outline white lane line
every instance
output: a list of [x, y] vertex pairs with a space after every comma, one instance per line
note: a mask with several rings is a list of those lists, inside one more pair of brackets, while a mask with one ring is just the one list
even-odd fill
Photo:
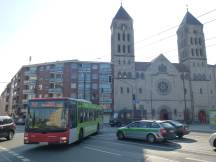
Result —
[[30, 160], [26, 158], [22, 159], [23, 162], [30, 162]]
[[154, 161], [167, 162], [180, 162], [175, 160], [174, 160], [162, 157], [153, 155], [147, 155], [147, 161]]
[[19, 156], [15, 156], [20, 159], [24, 159], [24, 157], [20, 155], [17, 155]]
[[185, 159], [198, 162], [209, 162], [209, 161], [197, 159], [195, 158], [188, 158], [190, 157], [186, 158]]
[[113, 155], [118, 156], [123, 156], [120, 154], [116, 153], [107, 151], [100, 149], [92, 147], [87, 146], [83, 147], [90, 150], [92, 150], [104, 153]]

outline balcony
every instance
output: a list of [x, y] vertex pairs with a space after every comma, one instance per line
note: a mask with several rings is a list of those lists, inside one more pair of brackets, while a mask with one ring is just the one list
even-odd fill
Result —
[[36, 75], [36, 71], [26, 71], [25, 70], [24, 75], [32, 75], [30, 76]]
[[23, 94], [35, 93], [34, 92], [34, 90], [32, 89], [25, 89], [27, 90], [23, 90]]
[[27, 104], [28, 100], [27, 99], [23, 99], [22, 102], [22, 104]]
[[49, 82], [63, 82], [63, 78], [49, 78]]
[[62, 93], [63, 92], [62, 88], [50, 88], [49, 90], [48, 88], [48, 93]]
[[30, 84], [35, 84], [37, 80], [24, 80], [24, 82], [23, 82], [25, 85]]

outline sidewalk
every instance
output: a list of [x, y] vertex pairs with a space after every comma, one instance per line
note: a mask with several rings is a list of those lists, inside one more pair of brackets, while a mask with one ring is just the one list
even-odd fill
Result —
[[214, 126], [213, 126], [209, 124], [190, 124], [189, 127], [190, 130], [196, 132], [200, 132], [211, 133], [216, 132], [216, 125]]

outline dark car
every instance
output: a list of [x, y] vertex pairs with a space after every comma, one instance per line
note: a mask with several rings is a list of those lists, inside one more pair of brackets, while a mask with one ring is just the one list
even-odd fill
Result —
[[0, 116], [0, 138], [3, 137], [7, 139], [8, 140], [14, 139], [13, 138], [15, 133], [16, 127], [16, 126], [12, 118], [8, 116]]
[[121, 140], [125, 138], [131, 138], [147, 140], [149, 143], [153, 143], [157, 141], [165, 141], [169, 139], [174, 139], [176, 136], [175, 132], [175, 128], [172, 125], [165, 121], [144, 120], [143, 120], [139, 121], [136, 121], [129, 124], [124, 127], [122, 127], [118, 128], [117, 133], [117, 135], [116, 133], [118, 139]]
[[190, 133], [190, 131], [187, 125], [184, 124], [177, 121], [171, 120], [167, 120], [165, 121], [171, 124], [171, 125], [175, 127], [176, 134], [178, 138], [181, 138], [185, 135]]

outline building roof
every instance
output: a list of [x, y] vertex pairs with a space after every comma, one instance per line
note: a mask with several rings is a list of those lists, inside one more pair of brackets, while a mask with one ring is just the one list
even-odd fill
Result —
[[117, 12], [114, 18], [113, 17], [113, 21], [115, 19], [117, 19], [120, 20], [118, 19], [123, 20], [132, 20], [132, 18], [130, 16], [122, 6], [121, 6]]
[[[138, 71], [146, 71], [147, 69], [151, 64], [151, 62], [136, 62], [135, 65], [135, 70]], [[183, 64], [177, 63], [172, 63], [172, 65], [174, 65], [179, 72], [189, 72], [188, 68]]]
[[200, 21], [193, 16], [189, 11], [187, 11], [181, 23], [181, 25], [187, 25], [185, 24], [194, 25], [203, 25]]

